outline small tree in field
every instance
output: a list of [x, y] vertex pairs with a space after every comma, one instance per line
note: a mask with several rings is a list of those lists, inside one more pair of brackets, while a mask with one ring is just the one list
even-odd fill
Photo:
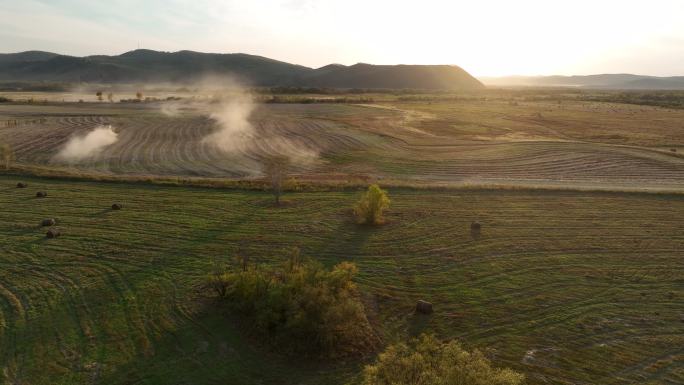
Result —
[[384, 223], [383, 211], [389, 207], [390, 201], [386, 191], [381, 189], [377, 184], [374, 184], [369, 186], [367, 191], [363, 193], [360, 200], [359, 200], [354, 208], [354, 212], [360, 224], [365, 224], [378, 225]]
[[272, 192], [274, 196], [276, 205], [280, 205], [280, 198], [282, 194], [283, 185], [287, 175], [287, 169], [290, 164], [290, 160], [287, 156], [279, 155], [274, 155], [266, 158], [264, 162], [264, 172], [266, 179], [270, 185]]
[[9, 169], [12, 161], [14, 158], [14, 154], [10, 145], [6, 143], [0, 143], [0, 160], [4, 166], [5, 169]]
[[400, 343], [389, 347], [380, 355], [376, 364], [367, 366], [364, 371], [364, 379], [361, 385], [523, 385], [524, 376], [512, 370], [492, 367], [490, 361], [478, 350], [471, 352], [465, 350], [455, 341], [444, 344], [432, 336], [423, 335], [417, 339], [413, 339], [409, 344]]
[[103, 101], [103, 95], [102, 91], [97, 91], [96, 94], [98, 101]]
[[137, 91], [139, 92], [136, 92], [136, 97], [138, 100], [142, 100], [143, 98], [143, 93], [141, 91]]

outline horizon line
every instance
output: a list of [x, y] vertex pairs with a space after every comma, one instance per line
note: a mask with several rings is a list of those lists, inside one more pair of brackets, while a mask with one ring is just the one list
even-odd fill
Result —
[[453, 66], [461, 68], [477, 79], [483, 78], [490, 79], [519, 77], [520, 78], [565, 77], [608, 76], [613, 75], [624, 75], [639, 76], [655, 78], [661, 78], [684, 77], [684, 74], [680, 75], [656, 75], [627, 72], [618, 72], [587, 73], [581, 74], [576, 73], [570, 74], [511, 74], [495, 75], [487, 74], [477, 75], [461, 66], [453, 63], [449, 64], [442, 63], [422, 64], [397, 63], [389, 64], [377, 64], [364, 62], [360, 61], [353, 64], [346, 64], [334, 62], [317, 67], [312, 67], [305, 65], [277, 59], [267, 56], [242, 52], [208, 52], [185, 49], [174, 51], [169, 51], [138, 47], [134, 49], [117, 54], [101, 54], [73, 55], [38, 49], [29, 49], [21, 51], [9, 52], [0, 52], [0, 55], [7, 55], [20, 54], [30, 52], [40, 52], [69, 57], [84, 58], [95, 56], [103, 56], [114, 57], [137, 51], [146, 51], [171, 54], [183, 52], [189, 52], [212, 55], [245, 55], [259, 57], [280, 62], [312, 69], [318, 69], [332, 65], [339, 65], [347, 67], [362, 64], [380, 66]]

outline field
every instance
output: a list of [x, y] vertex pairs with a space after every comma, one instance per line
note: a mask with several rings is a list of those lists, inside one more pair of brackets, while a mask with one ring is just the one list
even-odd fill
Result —
[[[386, 345], [427, 331], [483, 350], [496, 363], [525, 373], [530, 384], [684, 384], [684, 144], [684, 110], [674, 105], [639, 105], [637, 101], [661, 102], [646, 96], [571, 91], [497, 90], [470, 95], [433, 94], [279, 95], [277, 101], [264, 94], [244, 122], [248, 135], [222, 150], [205, 139], [225, 127], [217, 116], [228, 107], [218, 97], [185, 95], [183, 100], [131, 103], [71, 102], [83, 95], [31, 92], [0, 94], [16, 101], [0, 103], [0, 143], [9, 143], [17, 160], [0, 176], [0, 384], [355, 384], [364, 364], [373, 360], [319, 361], [277, 355], [245, 333], [238, 320], [213, 303], [202, 286], [215, 262], [233, 263], [238, 252], [254, 263], [271, 265], [283, 262], [286, 247], [299, 246], [303, 255], [331, 266], [341, 261], [355, 261], [365, 308]], [[374, 181], [389, 189], [392, 203], [384, 226], [366, 227], [355, 224], [350, 211], [362, 188]], [[283, 206], [274, 206], [270, 193], [263, 191], [261, 163], [272, 154], [310, 154], [291, 165]], [[118, 140], [76, 163], [56, 156], [72, 138], [111, 124]], [[40, 221], [54, 217], [63, 236], [48, 240]], [[416, 316], [413, 309], [420, 298], [434, 303], [432, 316]], [[480, 235], [469, 232], [472, 220], [483, 224]], [[123, 211], [110, 210], [112, 203], [123, 203]], [[47, 198], [35, 198], [36, 191], [48, 191]], [[28, 182], [28, 188], [15, 188], [18, 181]]]
[[[284, 207], [273, 207], [268, 193], [154, 185], [76, 181], [23, 177], [30, 187], [17, 190], [18, 177], [0, 177], [0, 356], [4, 384], [61, 384], [86, 383], [129, 384], [265, 383], [340, 384], [355, 380], [360, 362], [311, 363], [270, 355], [251, 342], [225, 314], [217, 314], [197, 290], [213, 261], [231, 261], [239, 247], [259, 264], [283, 261], [279, 249], [298, 244], [304, 254], [330, 265], [343, 260], [354, 261], [360, 268], [359, 282], [373, 320], [388, 343], [430, 329], [443, 338], [458, 338], [470, 347], [482, 347], [496, 362], [526, 372], [531, 384], [632, 383], [678, 384], [684, 382], [684, 314], [681, 306], [684, 295], [684, 264], [680, 255], [684, 245], [684, 199], [679, 195], [595, 192], [391, 189], [393, 203], [385, 226], [370, 229], [354, 225], [349, 209], [358, 195], [353, 191], [289, 193]], [[38, 224], [45, 217], [55, 217], [64, 236], [47, 240]], [[426, 319], [412, 314], [416, 299], [432, 300], [437, 312]], [[468, 227], [473, 219], [483, 223], [482, 235], [473, 238]], [[33, 197], [38, 189], [50, 193], [44, 200]], [[124, 203], [121, 211], [108, 210], [113, 202]]]
[[[680, 190], [684, 185], [684, 126], [684, 110], [573, 99], [560, 94], [552, 97], [469, 97], [423, 101], [391, 97], [364, 104], [259, 104], [250, 118], [258, 139], [226, 153], [202, 139], [217, 130], [217, 122], [209, 117], [216, 105], [196, 103], [149, 103], [135, 104], [84, 103], [0, 104], [0, 139], [13, 145], [20, 164], [83, 174], [165, 177], [253, 178], [260, 176], [259, 163], [266, 154], [302, 150], [318, 154], [317, 161], [297, 166], [294, 171], [301, 180], [379, 180], [421, 185], [509, 185], [625, 189]], [[54, 156], [73, 135], [85, 133], [99, 125], [112, 125], [119, 133], [119, 140], [100, 154], [78, 164], [66, 164], [55, 161]]]

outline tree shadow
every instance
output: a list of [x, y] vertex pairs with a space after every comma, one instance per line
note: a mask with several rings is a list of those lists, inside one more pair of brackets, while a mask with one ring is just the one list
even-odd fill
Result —
[[147, 354], [139, 350], [129, 362], [119, 366], [97, 381], [104, 384], [115, 383], [191, 384], [223, 383], [228, 384], [271, 384], [276, 385], [316, 383], [342, 384], [349, 382], [351, 376], [360, 370], [360, 364], [353, 363], [327, 362], [320, 360], [286, 356], [274, 353], [244, 332], [240, 326], [240, 322], [231, 317], [219, 304], [215, 303], [194, 318], [179, 325], [174, 330], [166, 332], [154, 342], [154, 354]]
[[410, 316], [408, 318], [408, 332], [410, 337], [416, 337], [428, 330], [430, 322], [432, 315], [422, 314], [415, 312]]
[[334, 264], [342, 261], [349, 260], [353, 261], [357, 258], [363, 256], [363, 251], [369, 240], [376, 233], [381, 230], [379, 226], [359, 225], [351, 218], [341, 220], [339, 224], [331, 234], [333, 236], [325, 240], [319, 247], [307, 250], [305, 250], [306, 253], [317, 258], [325, 260]]

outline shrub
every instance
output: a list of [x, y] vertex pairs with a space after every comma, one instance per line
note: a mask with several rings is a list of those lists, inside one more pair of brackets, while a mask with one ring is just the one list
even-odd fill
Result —
[[383, 211], [389, 207], [390, 201], [386, 191], [382, 190], [377, 184], [374, 184], [369, 186], [367, 191], [363, 193], [361, 198], [354, 208], [354, 212], [360, 224], [369, 224], [376, 225], [384, 223]]
[[270, 271], [253, 266], [242, 266], [235, 272], [217, 270], [210, 276], [208, 286], [220, 297], [224, 299], [232, 310], [243, 317], [253, 332], [284, 353], [338, 357], [362, 355], [375, 349], [379, 341], [368, 321], [356, 286], [352, 280], [357, 271], [355, 264], [343, 262], [328, 270], [313, 261], [302, 262], [296, 250], [283, 267], [274, 271]]
[[470, 352], [465, 350], [455, 341], [444, 344], [432, 336], [422, 335], [418, 339], [414, 339], [408, 344], [401, 343], [390, 346], [380, 355], [375, 365], [366, 366], [362, 385], [518, 385], [523, 383], [525, 376], [509, 369], [493, 368], [487, 358], [477, 350]]

